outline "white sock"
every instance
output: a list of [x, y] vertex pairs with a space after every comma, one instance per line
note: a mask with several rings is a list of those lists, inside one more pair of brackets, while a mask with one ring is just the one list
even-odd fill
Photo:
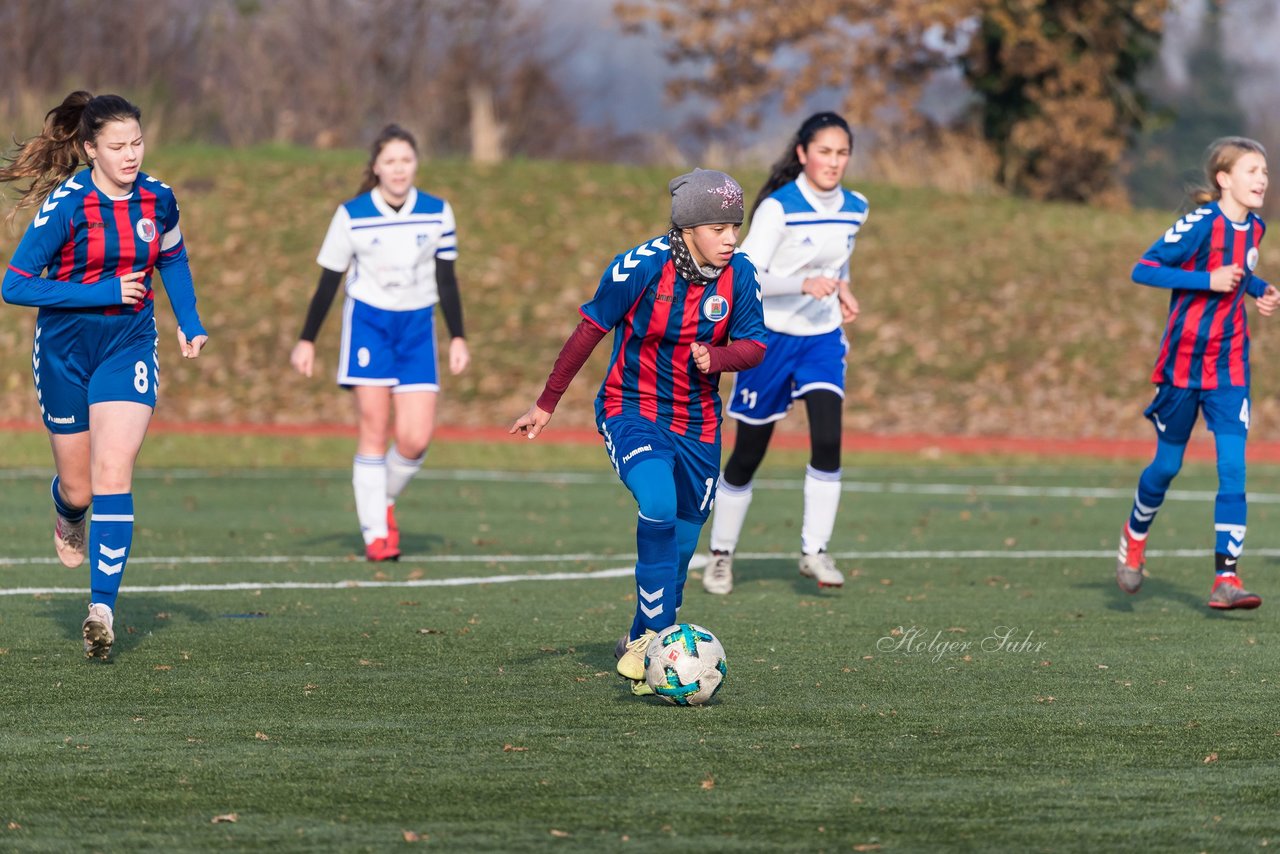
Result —
[[386, 457], [386, 504], [393, 504], [409, 482], [421, 468], [426, 456], [425, 452], [417, 460], [407, 459], [398, 452], [397, 448], [393, 444]]
[[721, 475], [718, 485], [710, 536], [710, 546], [713, 551], [733, 552], [736, 548], [753, 496], [753, 488], [750, 482], [743, 486], [734, 486], [727, 483]]
[[387, 536], [386, 516], [387, 512], [387, 480], [386, 459], [382, 456], [356, 455], [353, 460], [353, 484], [357, 515], [365, 545]]
[[806, 470], [804, 485], [804, 505], [802, 527], [802, 553], [814, 554], [827, 549], [834, 528], [841, 492], [841, 471], [823, 472], [809, 466]]

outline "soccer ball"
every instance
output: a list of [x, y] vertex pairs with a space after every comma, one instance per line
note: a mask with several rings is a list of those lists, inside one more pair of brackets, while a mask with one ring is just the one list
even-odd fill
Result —
[[646, 680], [656, 695], [675, 705], [699, 705], [708, 702], [720, 689], [727, 674], [727, 668], [724, 649], [719, 640], [708, 630], [698, 625], [681, 623], [665, 629], [650, 643], [645, 656]]

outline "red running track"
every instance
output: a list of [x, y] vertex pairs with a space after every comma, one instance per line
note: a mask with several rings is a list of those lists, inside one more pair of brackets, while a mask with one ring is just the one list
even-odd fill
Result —
[[[1060, 439], [1008, 436], [955, 436], [912, 434], [893, 435], [845, 433], [843, 448], [850, 453], [873, 453], [969, 455], [1011, 455], [1141, 460], [1150, 458], [1155, 450], [1152, 440], [1090, 438]], [[198, 435], [323, 436], [356, 437], [355, 426], [337, 424], [281, 425], [242, 423], [180, 423], [153, 421], [149, 430], [159, 433], [180, 433]], [[434, 439], [447, 442], [508, 442], [523, 441], [522, 437], [510, 435], [505, 429], [441, 426], [436, 429]], [[555, 444], [595, 444], [600, 440], [596, 431], [581, 429], [557, 429], [553, 426], [536, 441]], [[1248, 444], [1248, 459], [1254, 462], [1280, 463], [1280, 441], [1253, 441]], [[771, 441], [774, 447], [802, 449], [808, 446], [807, 434], [778, 432]], [[1188, 445], [1187, 458], [1194, 460], [1214, 460], [1212, 439], [1195, 439]], [[0, 432], [40, 432], [43, 428], [37, 421], [0, 421]], [[732, 429], [726, 431], [726, 442], [732, 442]]]

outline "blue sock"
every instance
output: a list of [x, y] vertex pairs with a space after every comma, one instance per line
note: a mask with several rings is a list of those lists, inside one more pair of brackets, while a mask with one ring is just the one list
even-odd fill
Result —
[[636, 582], [637, 590], [637, 607], [629, 638], [635, 639], [647, 629], [660, 630], [674, 624], [677, 599], [677, 574], [678, 550], [676, 536], [676, 497], [673, 473], [669, 463], [655, 457], [638, 464], [628, 471], [625, 484], [635, 497], [638, 506]]
[[1215, 501], [1214, 521], [1215, 527], [1215, 568], [1217, 572], [1235, 572], [1238, 560], [1242, 552], [1247, 520], [1247, 502], [1245, 492], [1245, 436], [1230, 434], [1215, 434], [1219, 488]]
[[637, 543], [638, 557], [635, 570], [635, 579], [637, 590], [637, 607], [631, 633], [632, 640], [647, 630], [660, 631], [675, 623], [674, 615], [677, 599], [677, 569], [678, 553], [675, 522], [658, 522], [639, 515], [637, 529]]
[[1181, 467], [1185, 446], [1158, 440], [1155, 458], [1141, 474], [1133, 505], [1128, 521], [1129, 530], [1140, 538], [1147, 534], [1171, 484]]
[[1242, 552], [1246, 529], [1247, 507], [1245, 494], [1227, 495], [1221, 494], [1216, 495], [1214, 516], [1215, 528], [1215, 554], [1225, 556], [1215, 564], [1218, 571], [1235, 572], [1238, 559]]
[[102, 603], [114, 609], [133, 535], [134, 510], [132, 493], [106, 495], [95, 495], [93, 499], [88, 552], [91, 568], [91, 603]]
[[[697, 549], [703, 524], [677, 519], [675, 523], [678, 553], [676, 589], [676, 611], [681, 607], [683, 599], [683, 591], [687, 578], [689, 563]], [[678, 612], [673, 617], [678, 621]]]
[[65, 502], [60, 495], [60, 479], [56, 474], [51, 483], [51, 493], [56, 512], [68, 521], [73, 523], [82, 521], [88, 509], [87, 507], [75, 508]]

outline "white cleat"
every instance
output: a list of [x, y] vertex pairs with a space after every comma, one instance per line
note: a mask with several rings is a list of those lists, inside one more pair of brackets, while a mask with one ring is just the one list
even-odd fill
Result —
[[732, 592], [733, 586], [733, 574], [732, 570], [733, 560], [732, 554], [728, 552], [718, 552], [712, 551], [709, 562], [703, 572], [702, 583], [705, 592], [716, 595], [726, 595]]
[[832, 558], [825, 550], [813, 555], [802, 555], [799, 561], [799, 570], [802, 575], [815, 579], [820, 588], [829, 587], [843, 587], [844, 577], [840, 570], [836, 567]]
[[70, 522], [59, 514], [55, 513], [56, 518], [54, 536], [55, 551], [63, 565], [69, 568], [75, 568], [81, 565], [86, 557], [86, 521], [83, 517], [79, 522]]
[[97, 658], [105, 660], [109, 656], [114, 640], [112, 608], [102, 603], [94, 603], [89, 606], [89, 612], [82, 626], [85, 656], [90, 659]]

